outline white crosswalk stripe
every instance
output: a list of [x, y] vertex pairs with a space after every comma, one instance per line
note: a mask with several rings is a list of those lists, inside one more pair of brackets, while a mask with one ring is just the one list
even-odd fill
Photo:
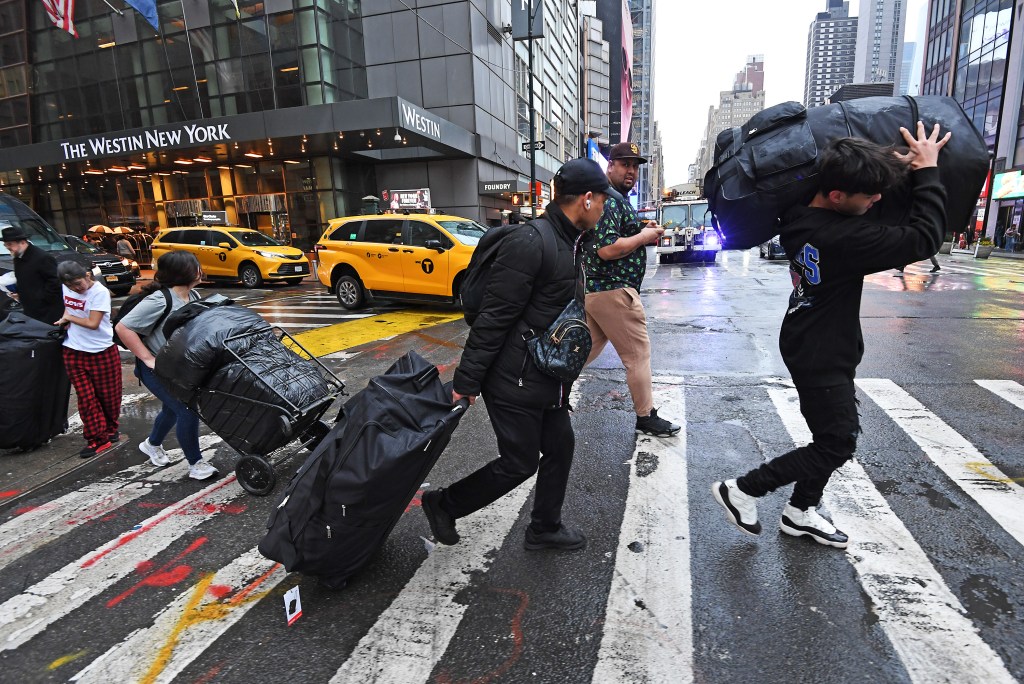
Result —
[[172, 681], [189, 664], [204, 652], [209, 645], [240, 620], [256, 603], [288, 575], [281, 566], [262, 557], [256, 549], [252, 549], [215, 573], [207, 575], [192, 588], [184, 592], [156, 616], [152, 626], [134, 631], [119, 644], [111, 648], [72, 678], [74, 682], [105, 684], [112, 682], [144, 682], [159, 684]]
[[370, 684], [411, 684], [428, 681], [431, 672], [446, 650], [459, 625], [468, 606], [455, 600], [457, 594], [469, 584], [474, 574], [488, 569], [518, 516], [532, 488], [533, 478], [485, 508], [458, 521], [463, 539], [457, 547], [435, 546], [413, 577], [358, 644], [350, 657], [331, 680], [331, 684], [365, 683]]
[[[628, 681], [681, 684], [693, 681], [693, 642], [691, 609], [690, 542], [686, 454], [685, 423], [677, 438], [663, 439], [642, 436], [638, 438], [631, 465], [628, 496], [616, 554], [615, 570], [609, 592], [602, 640], [592, 681], [596, 684], [615, 684]], [[685, 415], [685, 397], [682, 387], [667, 389], [655, 386], [655, 404], [672, 407], [681, 416]]]
[[890, 380], [880, 379], [861, 379], [856, 382], [921, 448], [929, 458], [939, 466], [941, 470], [973, 499], [1001, 526], [1024, 546], [1024, 488], [1017, 484], [981, 454], [979, 450], [905, 391]]
[[[862, 586], [874, 603], [874, 611], [913, 681], [920, 684], [978, 681], [1012, 684], [1015, 680], [992, 649], [983, 641], [961, 605], [910, 533], [888, 505], [860, 465], [852, 460], [832, 475], [823, 499], [838, 529], [854, 532], [846, 555], [859, 575]], [[769, 395], [794, 443], [801, 445], [811, 441], [811, 435], [800, 413], [796, 390], [770, 389]]]
[[[0, 569], [32, 551], [57, 539], [82, 525], [105, 516], [133, 501], [154, 491], [154, 484], [181, 479], [185, 473], [180, 466], [176, 466], [183, 457], [182, 449], [172, 449], [167, 452], [172, 461], [170, 466], [158, 469], [147, 461], [92, 483], [47, 503], [30, 509], [0, 526]], [[202, 435], [200, 439], [200, 448], [204, 451], [221, 443], [221, 438], [215, 435]]]
[[232, 475], [205, 488], [146, 520], [94, 551], [88, 553], [0, 605], [0, 651], [17, 649], [41, 633], [52, 623], [72, 612], [134, 570], [138, 564], [155, 556], [180, 537], [220, 512], [223, 505], [243, 492]]
[[[664, 440], [638, 437], [632, 457], [621, 524], [592, 675], [594, 684], [625, 682], [690, 682], [700, 678], [695, 664], [693, 582], [700, 569], [691, 567], [690, 485], [702, 478], [700, 459], [687, 461], [686, 426], [678, 438]], [[824, 500], [837, 526], [852, 535], [846, 556], [881, 628], [912, 683], [984, 681], [999, 684], [1015, 682], [1008, 667], [918, 542], [859, 463], [850, 462], [831, 479]], [[425, 683], [442, 663], [470, 605], [461, 598], [489, 572], [531, 492], [529, 482], [458, 524], [464, 540], [456, 547], [436, 546], [361, 636], [330, 682]], [[230, 628], [244, 627], [254, 607], [288, 576], [282, 568], [250, 549], [180, 592], [136, 630], [117, 634], [82, 661], [73, 682], [137, 681], [170, 682], [207, 653]], [[75, 546], [54, 566], [66, 565], [0, 603], [0, 651], [15, 651], [49, 629], [76, 629], [74, 613], [201, 524], [224, 525], [223, 506], [242, 493], [231, 476], [188, 496], [85, 555]], [[977, 503], [992, 520], [1024, 546], [1024, 490], [947, 423], [889, 379], [861, 379], [857, 386], [930, 458], [927, 467], [943, 472]], [[158, 470], [143, 462], [35, 506], [0, 525], [0, 573], [45, 546], [62, 551], [56, 539], [183, 477], [180, 465]], [[795, 392], [767, 379], [768, 389], [749, 400], [771, 406], [792, 441], [803, 445], [811, 438], [798, 408]], [[686, 418], [686, 403], [707, 384], [688, 384], [685, 377], [658, 377], [655, 404], [673, 407], [676, 423]], [[1024, 410], [1024, 387], [1015, 381], [976, 379], [975, 384], [1006, 401], [1006, 411]], [[584, 376], [569, 399], [575, 407], [587, 396], [591, 380]], [[204, 450], [221, 442], [215, 435], [203, 435]]]
[[1001, 397], [1018, 408], [1024, 410], [1024, 386], [1014, 381], [1004, 380], [974, 380], [978, 385]]

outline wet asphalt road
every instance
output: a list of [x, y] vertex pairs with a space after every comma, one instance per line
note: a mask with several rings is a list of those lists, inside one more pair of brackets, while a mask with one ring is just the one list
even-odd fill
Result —
[[[903, 280], [879, 273], [865, 285], [863, 310], [866, 356], [860, 368], [862, 434], [857, 461], [867, 479], [831, 484], [825, 508], [840, 522], [857, 521], [847, 552], [780, 535], [775, 526], [786, 497], [780, 492], [761, 500], [762, 536], [748, 538], [729, 526], [707, 491], [711, 481], [735, 476], [794, 445], [785, 405], [787, 373], [776, 348], [789, 286], [786, 265], [731, 251], [714, 266], [661, 266], [650, 270], [645, 288], [660, 414], [685, 425], [685, 436], [669, 440], [636, 437], [621, 364], [610, 349], [584, 374], [574, 394], [577, 451], [563, 518], [588, 534], [588, 547], [579, 553], [527, 553], [521, 548], [530, 502], [526, 489], [496, 505], [492, 521], [462, 520], [463, 544], [433, 550], [417, 497], [371, 565], [342, 592], [328, 592], [311, 579], [260, 567], [234, 579], [227, 570], [256, 545], [277, 495], [256, 499], [229, 482], [190, 508], [179, 504], [212, 483], [187, 481], [182, 464], [122, 474], [143, 461], [136, 449], [159, 407], [146, 397], [125, 405], [122, 429], [129, 439], [103, 459], [6, 507], [0, 530], [0, 668], [4, 681], [65, 681], [83, 671], [81, 681], [277, 682], [376, 681], [415, 682], [848, 682], [1011, 681], [1024, 679], [1024, 542], [1013, 516], [1024, 510], [1021, 408], [976, 380], [1024, 382], [1024, 262], [940, 256], [943, 272], [930, 276], [927, 262], [909, 268]], [[450, 377], [467, 329], [459, 320], [346, 350], [324, 360], [355, 392], [408, 349], [416, 349]], [[249, 292], [236, 287], [217, 288], [295, 332], [309, 326], [352, 323], [322, 289], [306, 285]], [[481, 402], [468, 413], [425, 486], [442, 487], [493, 458], [495, 450], [485, 408]], [[951, 453], [963, 454], [977, 475], [957, 480], [936, 463]], [[234, 453], [210, 435], [206, 453], [229, 479]], [[923, 412], [887, 406], [884, 380], [921, 404]], [[287, 627], [282, 596], [300, 586], [303, 616]], [[301, 455], [283, 459], [277, 493], [301, 462]], [[134, 663], [120, 677], [101, 673], [103, 662]], [[936, 444], [926, 449], [912, 437], [918, 424]], [[49, 447], [77, 451], [79, 442], [65, 435]], [[126, 394], [140, 393], [126, 366]], [[67, 512], [61, 503], [90, 487]], [[144, 532], [126, 542], [123, 535], [139, 524]], [[55, 519], [45, 524], [32, 522], [49, 510]], [[888, 540], [898, 547], [894, 557], [883, 553]], [[119, 477], [128, 485], [100, 488]]]

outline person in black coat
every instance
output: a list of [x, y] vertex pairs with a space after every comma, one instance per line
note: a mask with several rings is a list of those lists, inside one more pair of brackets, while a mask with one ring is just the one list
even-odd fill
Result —
[[[492, 264], [481, 308], [471, 328], [453, 383], [453, 402], [484, 396], [498, 445], [499, 457], [446, 489], [425, 492], [421, 504], [436, 540], [447, 545], [460, 541], [454, 521], [483, 508], [514, 489], [538, 471], [534, 505], [524, 544], [526, 549], [581, 549], [586, 545], [584, 534], [561, 524], [561, 511], [574, 451], [575, 440], [567, 402], [571, 384], [545, 374], [535, 366], [524, 339], [525, 330], [545, 331], [575, 296], [582, 265], [582, 244], [600, 219], [607, 196], [619, 196], [599, 166], [591, 160], [579, 159], [568, 162], [555, 174], [555, 200], [547, 205], [545, 214], [504, 237]], [[557, 250], [552, 274], [542, 272], [544, 242], [540, 230], [553, 231]]]
[[51, 325], [63, 315], [64, 309], [60, 280], [57, 273], [57, 264], [53, 257], [29, 242], [28, 237], [20, 227], [7, 227], [2, 230], [2, 238], [4, 246], [13, 256], [15, 277], [17, 281], [17, 297], [22, 305], [25, 315]]
[[[905, 127], [900, 130], [910, 149], [907, 155], [898, 155], [891, 149], [852, 137], [831, 141], [820, 155], [819, 191], [809, 205], [793, 207], [782, 216], [781, 240], [787, 254], [794, 287], [780, 332], [780, 349], [797, 391], [801, 411], [811, 432], [812, 442], [768, 461], [740, 477], [712, 484], [712, 496], [724, 508], [728, 521], [752, 536], [761, 533], [756, 500], [777, 489], [794, 483], [789, 503], [784, 507], [779, 525], [781, 532], [793, 536], [807, 536], [822, 545], [846, 549], [849, 536], [816, 511], [832, 473], [853, 457], [860, 430], [854, 379], [864, 351], [860, 312], [864, 276], [927, 258], [938, 251], [946, 227], [945, 192], [937, 169], [939, 153], [952, 134], [939, 138], [939, 124], [927, 136], [923, 123], [918, 122], [916, 139]], [[863, 217], [875, 202], [902, 181], [908, 170], [913, 191], [909, 215], [904, 225], [884, 225]]]

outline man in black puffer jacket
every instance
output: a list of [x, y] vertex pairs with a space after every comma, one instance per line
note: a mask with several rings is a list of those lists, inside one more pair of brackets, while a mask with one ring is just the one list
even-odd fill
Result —
[[[459, 366], [454, 374], [453, 401], [484, 395], [501, 456], [446, 489], [427, 492], [422, 496], [422, 506], [436, 540], [448, 545], [459, 542], [454, 521], [483, 508], [521, 484], [539, 470], [531, 522], [526, 532], [525, 549], [581, 549], [587, 543], [583, 534], [561, 524], [561, 511], [574, 451], [575, 440], [567, 404], [571, 384], [540, 372], [531, 359], [522, 333], [527, 329], [545, 331], [575, 296], [577, 281], [581, 276], [582, 244], [601, 216], [605, 200], [610, 195], [621, 199], [595, 161], [579, 158], [566, 163], [555, 175], [555, 200], [547, 205], [545, 214], [504, 238], [491, 268], [480, 311], [471, 328]], [[553, 231], [557, 248], [553, 272], [542, 273], [544, 241], [541, 230]]]

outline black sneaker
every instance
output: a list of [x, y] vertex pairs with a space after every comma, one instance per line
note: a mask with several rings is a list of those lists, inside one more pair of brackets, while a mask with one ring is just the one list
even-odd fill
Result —
[[645, 434], [658, 437], [669, 437], [674, 435], [680, 431], [681, 427], [659, 417], [656, 409], [652, 409], [649, 416], [641, 417], [637, 417], [636, 422], [636, 433]]
[[544, 533], [535, 533], [532, 528], [527, 527], [524, 544], [524, 549], [531, 550], [555, 549], [560, 550], [576, 550], [583, 549], [586, 545], [586, 538], [581, 532], [561, 525], [557, 531]]
[[429, 524], [433, 536], [441, 543], [447, 545], [455, 545], [460, 541], [460, 537], [455, 528], [455, 519], [443, 509], [440, 502], [444, 489], [424, 492], [421, 498], [421, 506]]
[[79, 452], [79, 456], [84, 459], [94, 457], [103, 452], [112, 448], [112, 444], [109, 442], [104, 443], [104, 444], [96, 446], [88, 445]]
[[931, 273], [935, 273], [939, 271], [940, 269], [941, 268], [937, 265], [930, 270]]
[[120, 438], [120, 434], [119, 431], [114, 431], [109, 434], [107, 438], [109, 442], [113, 444], [119, 442]]

